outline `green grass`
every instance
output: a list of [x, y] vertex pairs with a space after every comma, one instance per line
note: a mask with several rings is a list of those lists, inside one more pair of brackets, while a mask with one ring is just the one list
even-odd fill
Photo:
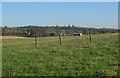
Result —
[[92, 35], [92, 43], [89, 42], [89, 36], [85, 35], [85, 36], [78, 37], [70, 36], [66, 36], [62, 37], [62, 47], [59, 43], [59, 41], [58, 37], [43, 37], [37, 38], [38, 42], [38, 45], [36, 49], [34, 42], [34, 38], [13, 39], [3, 39], [2, 42], [3, 48], [2, 46], [3, 62], [3, 72], [2, 70], [3, 76], [10, 76], [8, 75], [17, 76], [99, 76], [97, 75], [104, 76], [114, 76], [118, 75], [118, 65], [117, 67], [118, 61], [118, 35], [117, 33], [115, 34], [102, 34]]

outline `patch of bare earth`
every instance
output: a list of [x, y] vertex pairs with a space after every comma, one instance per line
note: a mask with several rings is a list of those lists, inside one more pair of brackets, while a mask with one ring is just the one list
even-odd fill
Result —
[[17, 38], [15, 39], [20, 38], [25, 38], [27, 37], [23, 37], [13, 36], [0, 36], [0, 40], [1, 38], [4, 39], [10, 39]]

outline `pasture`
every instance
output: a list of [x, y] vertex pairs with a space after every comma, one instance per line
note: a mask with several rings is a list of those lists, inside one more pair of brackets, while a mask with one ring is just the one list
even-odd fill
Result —
[[34, 38], [3, 38], [2, 41], [2, 64], [3, 64], [2, 68], [2, 72], [3, 76], [100, 76], [114, 76], [118, 75], [118, 65], [117, 67], [119, 57], [118, 54], [118, 34], [116, 33], [114, 34], [100, 34], [92, 35], [92, 43], [89, 42], [89, 37], [88, 35], [84, 35], [80, 37], [76, 36], [62, 36], [62, 46], [60, 45], [58, 37], [41, 37], [37, 38], [38, 43], [37, 47], [35, 47], [34, 40]]

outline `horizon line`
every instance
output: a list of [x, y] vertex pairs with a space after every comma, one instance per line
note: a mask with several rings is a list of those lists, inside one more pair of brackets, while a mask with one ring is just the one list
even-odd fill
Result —
[[120, 29], [119, 27], [115, 28], [111, 27], [95, 27], [91, 25], [89, 26], [85, 26], [79, 25], [69, 24], [65, 25], [67, 24], [63, 25], [65, 24], [61, 25], [57, 25], [59, 24], [53, 25], [31, 25], [27, 24], [29, 25], [23, 25], [11, 26], [5, 25], [0, 27], [6, 27], [4, 26], [11, 27], [21, 27], [30, 26], [34, 26], [41, 27], [39, 26], [44, 27], [48, 27], [46, 26], [54, 27], [58, 26], [59, 27], [68, 27], [68, 26], [72, 27], [74, 25], [74, 27], [78, 27], [89, 28], [93, 28], [100, 29], [104, 28], [111, 29]]

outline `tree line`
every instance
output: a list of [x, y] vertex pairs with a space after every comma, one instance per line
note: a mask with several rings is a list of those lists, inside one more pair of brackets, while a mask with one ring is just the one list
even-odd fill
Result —
[[[71, 36], [75, 33], [82, 33], [86, 35], [90, 34], [89, 33], [89, 30], [90, 28], [83, 27], [79, 27], [72, 25], [73, 26], [67, 25], [69, 26], [28, 26], [14, 27], [10, 27], [6, 26], [2, 27], [2, 36], [16, 36], [31, 37], [36, 36], [41, 37], [56, 36], [58, 36], [60, 34], [64, 36]], [[103, 28], [91, 28], [91, 35], [92, 34], [98, 34], [113, 33], [117, 33], [120, 31], [117, 29]]]

